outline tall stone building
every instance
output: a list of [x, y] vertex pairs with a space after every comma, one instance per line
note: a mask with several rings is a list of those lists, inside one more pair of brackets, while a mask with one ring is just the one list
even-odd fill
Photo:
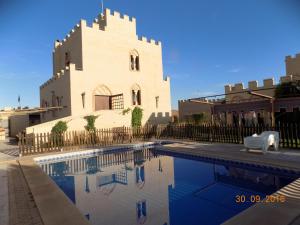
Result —
[[[69, 121], [80, 120], [86, 115], [94, 114], [99, 116], [96, 123], [97, 127], [107, 127], [126, 126], [130, 125], [131, 113], [121, 113], [127, 109], [132, 109], [137, 106], [143, 109], [143, 118], [142, 123], [167, 123], [171, 117], [170, 77], [163, 78], [162, 47], [160, 42], [144, 37], [138, 37], [136, 31], [136, 19], [107, 9], [98, 16], [90, 26], [85, 20], [81, 20], [62, 41], [56, 40], [53, 55], [53, 77], [40, 86], [40, 103], [43, 108], [60, 107], [43, 113], [41, 117], [42, 122], [53, 121], [49, 123], [50, 128], [57, 119]], [[83, 121], [70, 123], [71, 129], [83, 129]], [[34, 128], [43, 131], [42, 127], [49, 126], [44, 123]]]

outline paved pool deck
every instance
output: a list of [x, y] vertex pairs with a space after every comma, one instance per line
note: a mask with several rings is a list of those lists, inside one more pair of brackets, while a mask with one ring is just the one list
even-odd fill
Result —
[[9, 139], [5, 141], [0, 141], [0, 224], [3, 225], [8, 225], [10, 224], [9, 215], [9, 178], [8, 180], [9, 174], [8, 172], [9, 168], [9, 164], [14, 162], [16, 158], [16, 153], [18, 152], [18, 148], [17, 144]]
[[164, 148], [180, 153], [194, 154], [205, 157], [209, 157], [218, 159], [222, 159], [231, 161], [235, 161], [253, 164], [260, 165], [267, 165], [279, 168], [288, 169], [293, 170], [300, 171], [300, 150], [282, 149], [278, 151], [273, 151], [271, 150], [264, 154], [259, 150], [251, 150], [247, 152], [244, 146], [239, 144], [210, 143], [200, 143], [185, 141], [187, 142], [177, 142], [170, 144], [165, 145]]
[[[0, 156], [0, 165], [6, 165], [7, 176], [9, 193], [8, 198], [9, 206], [10, 224], [17, 224], [21, 221], [28, 221], [24, 224], [49, 225], [55, 224], [74, 225], [88, 224], [87, 220], [81, 215], [79, 211], [47, 175], [43, 173], [40, 167], [34, 162], [34, 158], [41, 155], [28, 156], [19, 158], [9, 158], [1, 161], [1, 154]], [[246, 152], [243, 146], [234, 144], [203, 143], [199, 143], [188, 141], [175, 141], [177, 142], [163, 146], [164, 150], [180, 153], [197, 155], [205, 157], [235, 161], [259, 165], [266, 165], [278, 168], [300, 171], [300, 151], [283, 149], [277, 152], [271, 151], [264, 155], [258, 151], [254, 151]], [[264, 225], [268, 224], [277, 225], [299, 225], [300, 211], [300, 179], [282, 189], [278, 193], [286, 196], [288, 200], [284, 203], [270, 203], [268, 204], [258, 203], [234, 217], [224, 223], [224, 225]], [[46, 154], [47, 155], [63, 154], [58, 152]], [[2, 187], [4, 182], [0, 182], [0, 190]], [[4, 195], [0, 193], [0, 198]], [[2, 204], [4, 208], [6, 204]]]

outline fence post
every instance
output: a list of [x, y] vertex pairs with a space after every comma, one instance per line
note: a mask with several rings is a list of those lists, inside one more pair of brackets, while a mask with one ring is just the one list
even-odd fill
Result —
[[22, 140], [23, 136], [20, 131], [18, 134], [18, 141], [19, 153], [19, 157], [21, 157], [23, 153], [23, 147]]

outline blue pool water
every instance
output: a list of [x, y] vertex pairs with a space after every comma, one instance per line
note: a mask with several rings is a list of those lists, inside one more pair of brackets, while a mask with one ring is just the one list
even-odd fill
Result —
[[250, 198], [251, 195], [258, 195], [262, 198], [272, 193], [296, 179], [299, 176], [276, 171], [267, 171], [261, 169], [234, 165], [228, 162], [218, 163], [211, 161], [204, 161], [198, 158], [164, 152], [153, 149], [144, 149], [140, 150], [118, 151], [111, 153], [102, 153], [84, 158], [75, 158], [56, 162], [40, 163], [42, 168], [56, 183], [89, 221], [93, 225], [132, 225], [136, 224], [159, 225], [218, 225], [254, 204], [249, 201], [242, 203], [236, 203], [236, 195], [244, 195]]

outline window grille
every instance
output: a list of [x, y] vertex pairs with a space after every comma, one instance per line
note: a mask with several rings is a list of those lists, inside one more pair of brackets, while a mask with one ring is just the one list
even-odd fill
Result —
[[116, 95], [110, 96], [111, 100], [111, 108], [112, 110], [117, 109], [124, 109], [124, 103], [123, 94], [118, 94], [120, 95]]

